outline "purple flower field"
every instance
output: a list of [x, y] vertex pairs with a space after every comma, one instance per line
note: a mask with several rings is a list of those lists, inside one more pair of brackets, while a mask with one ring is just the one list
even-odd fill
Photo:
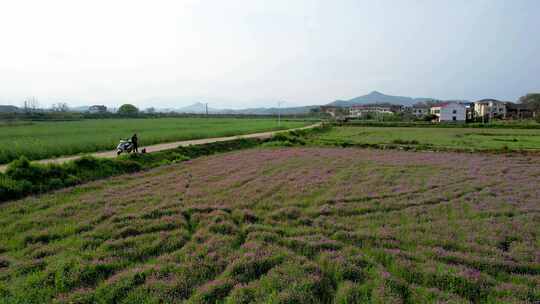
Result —
[[540, 300], [540, 160], [537, 156], [389, 151], [348, 148], [281, 148], [246, 150], [205, 157], [128, 176], [121, 176], [41, 196], [0, 205], [0, 303], [395, 303], [534, 303]]

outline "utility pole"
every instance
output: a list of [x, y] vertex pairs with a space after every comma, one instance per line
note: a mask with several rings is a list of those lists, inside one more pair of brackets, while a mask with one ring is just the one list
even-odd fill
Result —
[[278, 101], [278, 127], [280, 127], [280, 111], [281, 101]]
[[208, 116], [208, 103], [205, 103], [205, 108], [206, 116]]

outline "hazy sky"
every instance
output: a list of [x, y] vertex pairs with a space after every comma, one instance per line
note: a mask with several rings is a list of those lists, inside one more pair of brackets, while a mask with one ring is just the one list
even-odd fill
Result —
[[336, 99], [347, 99], [376, 90], [389, 94], [450, 99], [477, 99], [490, 97], [511, 101], [526, 93], [540, 90], [540, 0], [433, 0], [429, 1], [293, 0], [191, 0], [187, 1], [51, 0], [0, 0], [0, 103], [18, 105], [27, 96], [35, 96], [43, 104], [64, 100], [73, 105], [103, 103], [111, 105], [132, 101], [139, 106], [179, 107], [198, 101], [208, 101], [212, 107], [233, 107], [274, 106], [277, 100], [285, 100], [285, 106], [327, 103]]

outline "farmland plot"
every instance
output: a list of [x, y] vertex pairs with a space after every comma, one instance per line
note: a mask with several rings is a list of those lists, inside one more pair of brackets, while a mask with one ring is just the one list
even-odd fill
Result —
[[495, 128], [491, 129], [473, 128], [441, 128], [433, 127], [429, 128], [407, 127], [371, 127], [349, 126], [347, 127], [335, 127], [319, 136], [319, 140], [323, 143], [327, 143], [346, 142], [352, 144], [361, 144], [382, 145], [393, 144], [406, 145], [414, 148], [425, 149], [439, 149], [469, 151], [509, 151], [540, 150], [540, 130], [536, 129], [509, 129]]
[[138, 134], [141, 146], [175, 141], [229, 136], [285, 129], [304, 126], [310, 124], [309, 122], [284, 120], [279, 126], [274, 119], [228, 118], [164, 118], [126, 119], [90, 119], [78, 121], [50, 122], [34, 122], [30, 123], [0, 126], [0, 164], [7, 163], [24, 155], [31, 160], [41, 159], [99, 151], [114, 150], [120, 139], [130, 137], [134, 133]]
[[41, 303], [51, 301], [89, 303], [97, 302], [144, 303], [176, 302], [201, 303], [281, 303], [403, 303], [534, 302], [540, 300], [540, 158], [535, 157], [318, 148], [288, 148], [284, 149], [255, 149], [206, 157], [129, 176], [123, 176], [0, 206], [0, 302]]

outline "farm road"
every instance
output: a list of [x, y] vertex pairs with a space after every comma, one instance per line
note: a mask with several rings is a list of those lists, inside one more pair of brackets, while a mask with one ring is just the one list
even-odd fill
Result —
[[[320, 125], [320, 123], [315, 124], [299, 128], [285, 130], [273, 131], [249, 134], [224, 137], [200, 139], [157, 144], [143, 147], [144, 146], [139, 147], [140, 149], [145, 148], [147, 153], [155, 152], [172, 149], [181, 146], [199, 145], [216, 142], [226, 141], [243, 138], [258, 138], [262, 139], [269, 138], [278, 133], [287, 131], [308, 129], [316, 127]], [[97, 152], [57, 158], [38, 160], [33, 162], [42, 164], [57, 163], [62, 163], [80, 158], [87, 155], [99, 158], [112, 158], [117, 157], [116, 150], [110, 150], [112, 151]], [[0, 165], [0, 172], [5, 172], [7, 165]]]

